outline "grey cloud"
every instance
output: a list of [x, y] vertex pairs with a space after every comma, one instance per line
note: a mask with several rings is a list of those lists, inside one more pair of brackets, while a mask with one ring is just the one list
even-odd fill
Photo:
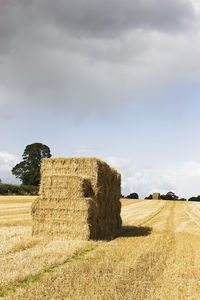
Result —
[[192, 3], [188, 0], [170, 0], [166, 1], [154, 0], [103, 0], [99, 1], [89, 0], [81, 1], [83, 0], [42, 0], [0, 0], [0, 68], [2, 63], [2, 56], [6, 56], [21, 51], [25, 52], [29, 48], [42, 48], [47, 51], [50, 49], [80, 52], [81, 54], [88, 53], [93, 57], [103, 56], [111, 60], [116, 57], [122, 56], [125, 47], [121, 46], [129, 40], [126, 51], [140, 51], [145, 41], [148, 31], [167, 32], [171, 33], [176, 32], [183, 32], [197, 21]]
[[27, 1], [21, 0], [0, 0], [1, 13], [0, 14], [0, 39], [8, 36], [12, 37], [16, 34], [18, 34], [20, 30], [27, 31], [33, 28], [42, 28], [53, 27], [59, 30], [63, 29], [65, 32], [84, 37], [100, 38], [111, 37], [116, 37], [125, 32], [136, 29], [147, 28], [162, 31], [168, 31], [180, 30], [193, 21], [194, 17], [194, 10], [191, 2], [187, 0], [170, 0], [166, 1], [154, 0], [103, 0], [99, 1], [89, 0], [56, 0], [31, 0]]
[[[4, 107], [4, 115], [15, 109], [13, 102], [20, 103], [53, 104], [53, 108], [65, 105], [68, 108], [82, 113], [94, 110], [107, 110], [117, 104], [124, 105], [124, 101], [135, 99], [135, 94], [140, 88], [144, 89], [163, 80], [174, 77], [170, 69], [173, 61], [183, 61], [179, 52], [189, 46], [186, 38], [176, 47], [176, 38], [173, 33], [181, 33], [184, 37], [186, 28], [190, 27], [195, 18], [191, 2], [184, 0], [170, 0], [166, 1], [154, 0], [104, 0], [98, 1], [82, 0], [41, 0], [0, 0], [0, 106]], [[186, 73], [191, 61], [184, 60]], [[196, 35], [191, 41], [198, 40]], [[195, 61], [196, 69], [200, 70]], [[191, 54], [191, 48], [186, 52]], [[195, 49], [199, 49], [198, 43]], [[180, 75], [177, 70], [177, 78]]]
[[166, 1], [154, 0], [103, 0], [99, 1], [89, 0], [83, 1], [77, 0], [66, 1], [62, 0], [55, 1], [39, 1], [40, 3], [41, 11], [56, 24], [61, 25], [66, 30], [81, 35], [95, 37], [114, 37], [129, 30], [141, 28], [148, 28], [160, 31], [168, 31], [179, 30], [183, 27], [187, 26], [189, 22], [191, 22], [194, 17], [194, 11], [191, 2], [186, 0], [170, 0]]

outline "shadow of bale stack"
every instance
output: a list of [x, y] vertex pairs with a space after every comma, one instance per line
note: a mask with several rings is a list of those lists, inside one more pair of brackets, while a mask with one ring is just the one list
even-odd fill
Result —
[[121, 205], [120, 201], [121, 189], [121, 175], [107, 164], [99, 159], [93, 158], [51, 158], [43, 160], [41, 170], [42, 177], [41, 178], [40, 195], [35, 201], [32, 206], [33, 226], [32, 231], [33, 235], [63, 236], [69, 239], [80, 239], [84, 240], [93, 239], [109, 239], [117, 235], [120, 231], [122, 222], [120, 217]]

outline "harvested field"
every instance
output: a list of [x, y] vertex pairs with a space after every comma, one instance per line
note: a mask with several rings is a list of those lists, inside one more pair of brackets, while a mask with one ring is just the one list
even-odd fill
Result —
[[[166, 203], [161, 200], [156, 200], [152, 201], [146, 200], [141, 201], [141, 200], [132, 204], [126, 205], [128, 206], [123, 207], [121, 214], [123, 221], [123, 225], [127, 225], [127, 226], [131, 225], [142, 224], [147, 220], [148, 220], [150, 216], [152, 216], [160, 209], [161, 209], [164, 205]], [[142, 213], [141, 214], [141, 209], [143, 209]]]
[[139, 202], [141, 202], [145, 200], [143, 199], [133, 199], [121, 198], [121, 205], [124, 206], [125, 206]]
[[[0, 283], [1, 295], [6, 299], [82, 299], [157, 299], [162, 300], [199, 299], [200, 289], [200, 271], [199, 267], [200, 237], [200, 203], [177, 202], [158, 200], [145, 200], [141, 201], [133, 200], [127, 203], [126, 199], [122, 199], [123, 235], [109, 242], [52, 240], [31, 237], [31, 226], [0, 226], [0, 237], [1, 241], [0, 252]], [[15, 290], [9, 292], [9, 288]]]
[[0, 196], [0, 226], [2, 225], [6, 226], [29, 225], [29, 227], [32, 223], [31, 212], [31, 208], [32, 202], [38, 197], [32, 196]]
[[[92, 247], [100, 244], [102, 242], [87, 241], [89, 242], [81, 241], [76, 241], [56, 239], [52, 240], [47, 237], [37, 238], [32, 237], [31, 205], [36, 197], [8, 197], [0, 197], [1, 204], [0, 205], [0, 213], [4, 214], [0, 220], [0, 242], [1, 240], [0, 249], [0, 289], [13, 283], [23, 280], [31, 275], [34, 276], [46, 269], [51, 269], [51, 268], [64, 263], [68, 259], [70, 259], [73, 255], [77, 255]], [[26, 207], [27, 213], [23, 214], [21, 208]], [[18, 212], [18, 215], [12, 214]]]
[[10, 204], [14, 204], [18, 205], [20, 203], [29, 203], [29, 204], [33, 202], [37, 197], [38, 196], [0, 196], [0, 205], [4, 204], [8, 205]]

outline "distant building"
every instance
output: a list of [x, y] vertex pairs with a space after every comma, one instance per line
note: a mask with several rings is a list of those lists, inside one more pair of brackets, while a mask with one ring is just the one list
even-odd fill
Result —
[[159, 200], [160, 198], [160, 193], [153, 193], [153, 199], [155, 200]]

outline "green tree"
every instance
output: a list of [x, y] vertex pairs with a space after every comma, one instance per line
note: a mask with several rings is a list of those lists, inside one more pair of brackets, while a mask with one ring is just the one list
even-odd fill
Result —
[[50, 158], [51, 156], [50, 150], [49, 147], [40, 143], [32, 143], [34, 144], [27, 145], [22, 156], [23, 160], [23, 161], [17, 164], [12, 170], [12, 174], [22, 181], [23, 184], [28, 185], [34, 185], [36, 186], [40, 184], [41, 174], [40, 176], [40, 171], [41, 163], [43, 158]]
[[173, 192], [169, 192], [165, 195], [161, 195], [161, 199], [166, 200], [178, 200], [179, 197]]
[[138, 199], [139, 197], [137, 193], [130, 193], [130, 194], [126, 196], [126, 198], [133, 199]]
[[196, 196], [198, 197], [192, 197], [187, 200], [189, 201], [200, 201], [200, 195]]

